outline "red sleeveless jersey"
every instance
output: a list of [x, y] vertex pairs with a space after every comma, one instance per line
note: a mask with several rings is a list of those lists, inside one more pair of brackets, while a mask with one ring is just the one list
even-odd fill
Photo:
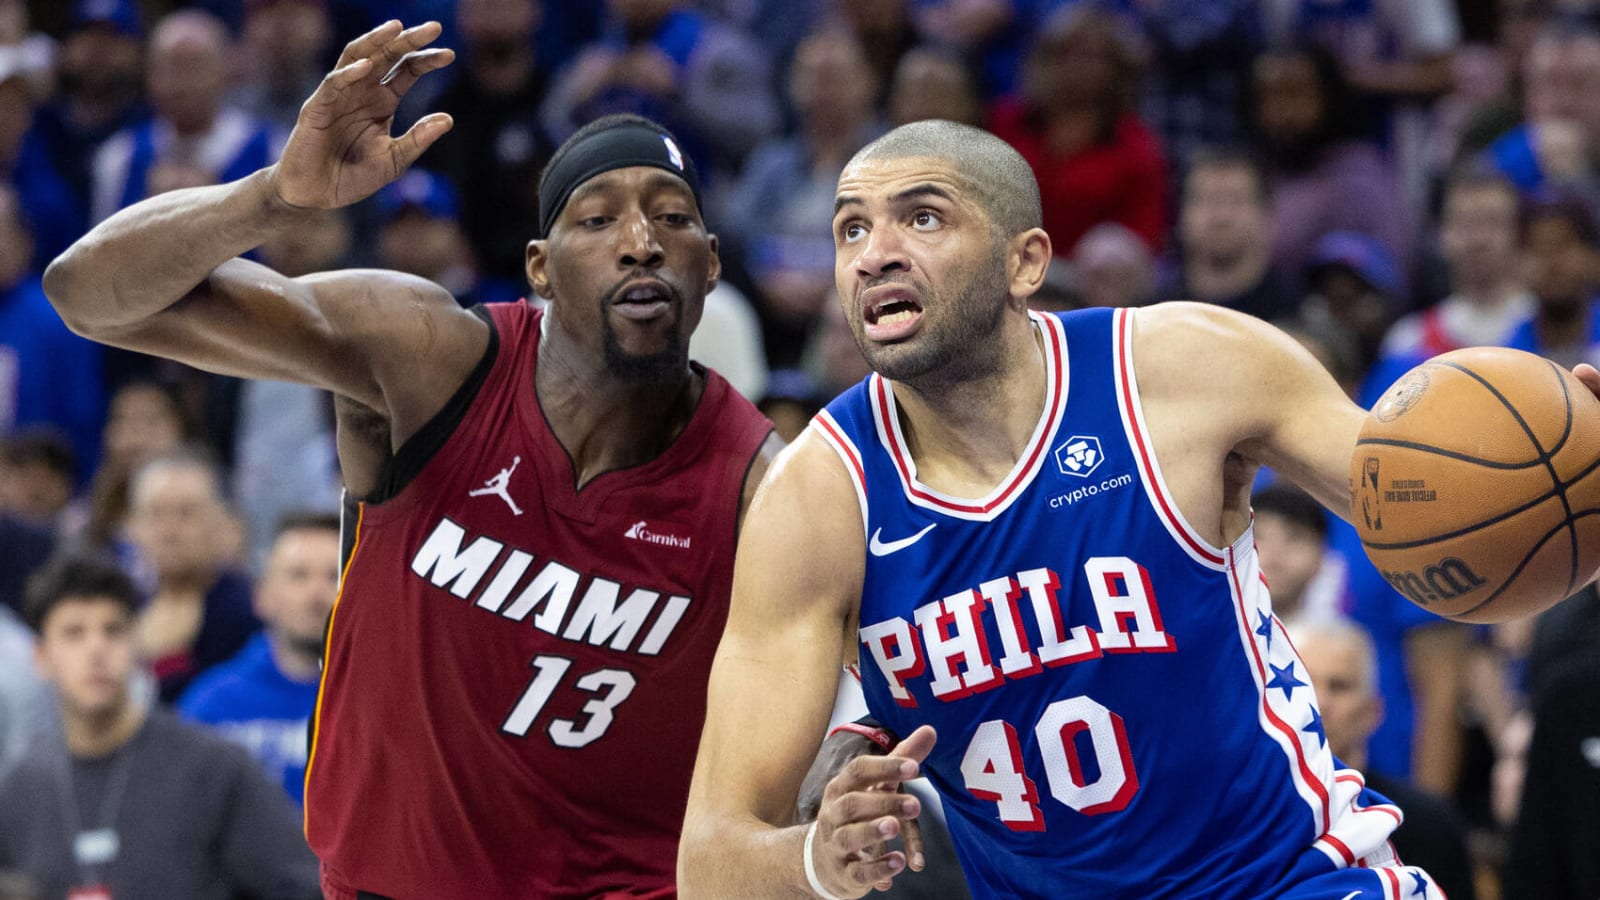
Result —
[[523, 303], [480, 307], [496, 334], [483, 362], [443, 412], [397, 453], [394, 468], [410, 466], [415, 475], [383, 502], [362, 504], [329, 634], [306, 787], [306, 835], [322, 862], [329, 898], [350, 898], [359, 890], [401, 900], [673, 896], [677, 846], [704, 712], [708, 674], [729, 606], [736, 523], [744, 480], [771, 424], [716, 373], [705, 371], [705, 392], [684, 430], [664, 453], [643, 465], [600, 475], [575, 492], [571, 463], [542, 414], [533, 386], [542, 314]]

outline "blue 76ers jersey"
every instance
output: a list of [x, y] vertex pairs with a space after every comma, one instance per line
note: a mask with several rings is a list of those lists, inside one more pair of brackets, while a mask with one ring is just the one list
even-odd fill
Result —
[[857, 487], [868, 542], [858, 644], [862, 686], [872, 715], [901, 735], [931, 723], [939, 735], [925, 770], [939, 792], [970, 888], [978, 897], [1268, 897], [1335, 869], [1393, 863], [1388, 839], [1400, 814], [1329, 753], [1307, 673], [1273, 615], [1249, 530], [1229, 547], [1213, 547], [1184, 521], [1161, 478], [1132, 377], [1132, 311], [1088, 310], [1058, 316], [1034, 314], [1048, 374], [1046, 404], [1029, 445], [1010, 475], [987, 496], [976, 500], [946, 496], [918, 482], [889, 384], [875, 374], [831, 403], [811, 424], [840, 455]]

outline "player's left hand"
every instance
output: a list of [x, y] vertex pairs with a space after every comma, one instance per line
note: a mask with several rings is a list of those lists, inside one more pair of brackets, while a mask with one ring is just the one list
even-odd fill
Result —
[[[801, 786], [797, 801], [797, 823], [808, 823], [816, 819], [822, 805], [825, 790], [831, 780], [852, 760], [861, 756], [883, 756], [888, 752], [876, 742], [858, 733], [850, 731], [839, 731], [829, 736], [823, 743]], [[925, 864], [925, 848], [918, 817], [906, 819], [901, 834], [909, 868], [920, 872]], [[887, 841], [873, 849], [872, 857], [882, 856], [887, 850]], [[876, 886], [881, 890], [887, 888], [890, 882], [885, 881]], [[899, 792], [905, 793], [903, 786]]]
[[841, 897], [859, 897], [871, 889], [885, 890], [908, 863], [905, 852], [886, 850], [886, 841], [903, 832], [905, 823], [919, 815], [921, 803], [916, 797], [898, 792], [902, 783], [918, 776], [921, 764], [932, 750], [936, 737], [934, 730], [925, 724], [914, 731], [884, 757], [856, 756], [828, 781], [816, 823], [813, 851], [816, 875], [828, 892]]

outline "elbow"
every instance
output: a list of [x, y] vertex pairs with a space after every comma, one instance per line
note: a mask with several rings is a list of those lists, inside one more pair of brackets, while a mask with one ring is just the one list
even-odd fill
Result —
[[49, 263], [42, 277], [42, 286], [47, 298], [68, 328], [78, 335], [93, 339], [97, 337], [99, 324], [92, 314], [94, 305], [85, 294], [81, 245], [75, 244]]

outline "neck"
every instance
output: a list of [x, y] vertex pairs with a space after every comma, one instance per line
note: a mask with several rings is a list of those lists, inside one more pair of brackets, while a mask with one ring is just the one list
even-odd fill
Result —
[[910, 453], [916, 461], [922, 481], [956, 496], [983, 496], [1007, 476], [1025, 451], [1045, 404], [1047, 381], [1041, 339], [1027, 316], [1015, 316], [1002, 326], [1003, 339], [995, 342], [997, 365], [985, 374], [946, 382], [920, 378], [914, 383], [892, 383]]
[[1186, 263], [1185, 287], [1195, 295], [1195, 299], [1212, 300], [1237, 296], [1260, 283], [1270, 263], [1265, 242], [1250, 244], [1240, 253], [1229, 256], [1213, 254], [1195, 254]]
[[159, 573], [157, 586], [152, 598], [152, 602], [202, 602], [205, 594], [217, 581], [217, 573], [211, 569], [196, 569], [194, 570]]
[[1484, 279], [1473, 281], [1464, 280], [1458, 284], [1456, 293], [1475, 307], [1486, 308], [1498, 307], [1512, 300], [1520, 291], [1520, 287], [1515, 280], [1497, 274]]
[[76, 714], [63, 707], [63, 728], [67, 748], [74, 757], [83, 758], [103, 757], [126, 745], [147, 718], [147, 711], [142, 705], [135, 702], [125, 694], [122, 701], [114, 709], [95, 714]]
[[319, 677], [321, 671], [317, 652], [308, 652], [303, 647], [287, 637], [275, 631], [268, 631], [268, 645], [274, 662], [280, 673], [292, 681], [303, 683], [315, 682]]
[[671, 376], [642, 383], [622, 379], [608, 370], [598, 349], [586, 348], [564, 335], [551, 316], [541, 342], [534, 386], [540, 408], [571, 461], [577, 489], [602, 473], [643, 464], [659, 456], [685, 427], [706, 385], [686, 364]]

